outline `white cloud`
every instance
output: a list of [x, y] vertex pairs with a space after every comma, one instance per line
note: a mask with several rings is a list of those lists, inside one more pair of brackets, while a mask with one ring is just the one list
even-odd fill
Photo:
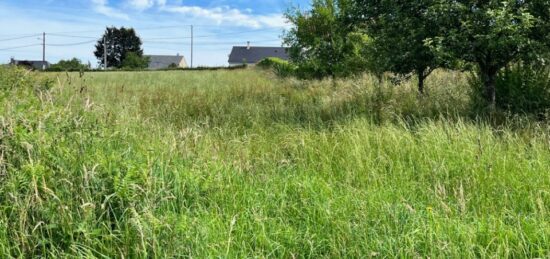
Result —
[[154, 0], [128, 0], [127, 3], [130, 7], [135, 8], [133, 9], [144, 10], [150, 8], [155, 4]]
[[[142, 11], [156, 7], [161, 11], [171, 13], [181, 14], [185, 15], [187, 19], [203, 20], [207, 22], [213, 22], [219, 25], [227, 24], [227, 25], [248, 27], [255, 28], [262, 28], [266, 27], [271, 28], [285, 27], [287, 25], [284, 17], [281, 13], [256, 15], [251, 9], [246, 9], [242, 10], [225, 6], [207, 8], [207, 7], [194, 6], [171, 4], [167, 4], [168, 0], [125, 0], [122, 5], [123, 8], [127, 8]], [[129, 20], [129, 16], [121, 11], [110, 6], [108, 0], [89, 0], [93, 3], [94, 9], [96, 12], [112, 18], [123, 19]]]
[[115, 9], [108, 6], [108, 0], [91, 0], [92, 4], [93, 4], [93, 8], [95, 12], [99, 13], [112, 18], [122, 19], [129, 20], [129, 16]]
[[168, 0], [158, 0], [156, 1], [159, 6], [165, 6], [167, 1]]
[[128, 6], [134, 9], [141, 10], [145, 10], [151, 8], [156, 5], [160, 7], [161, 7], [165, 6], [167, 1], [165, 0], [127, 0], [126, 3]]
[[249, 12], [248, 13], [244, 13], [237, 9], [226, 7], [205, 8], [197, 6], [164, 6], [160, 9], [167, 12], [184, 14], [194, 18], [200, 18], [209, 20], [219, 24], [224, 24], [257, 28], [266, 27], [282, 27], [286, 25], [286, 21], [282, 14], [258, 15], [254, 15]]

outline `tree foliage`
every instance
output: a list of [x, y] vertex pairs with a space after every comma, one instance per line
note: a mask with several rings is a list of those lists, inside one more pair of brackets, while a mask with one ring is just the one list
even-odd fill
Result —
[[[488, 1], [466, 0], [442, 0], [433, 6], [433, 11], [441, 25], [445, 28], [445, 33], [434, 38], [433, 46], [442, 57], [452, 57], [476, 64], [479, 76], [484, 86], [483, 98], [494, 108], [496, 101], [496, 90], [495, 85], [498, 72], [511, 62], [518, 61], [523, 57], [532, 57], [541, 51], [542, 41], [548, 36], [543, 34], [542, 29], [548, 26], [549, 20], [544, 21], [533, 11], [541, 6], [526, 1], [510, 0], [492, 0]], [[548, 4], [543, 1], [537, 1], [548, 9]], [[547, 15], [547, 11], [541, 13]]]
[[48, 69], [50, 71], [75, 71], [86, 70], [90, 69], [90, 65], [84, 64], [78, 58], [74, 58], [70, 60], [61, 60], [56, 64], [51, 65]]
[[419, 80], [418, 87], [420, 93], [424, 93], [424, 79], [435, 69], [444, 65], [446, 61], [441, 59], [425, 44], [427, 40], [440, 34], [441, 30], [436, 21], [429, 11], [434, 1], [430, 0], [400, 1], [390, 0], [354, 0], [353, 16], [356, 22], [360, 22], [367, 33], [372, 38], [370, 58], [374, 60], [378, 68], [398, 74], [405, 75], [413, 73], [417, 75]]
[[273, 72], [279, 76], [284, 77], [292, 76], [296, 74], [296, 71], [297, 67], [289, 62], [285, 60], [279, 58], [273, 57], [269, 57], [264, 59], [257, 63], [257, 66], [264, 69], [269, 69], [273, 70]]
[[364, 46], [361, 41], [365, 38], [358, 35], [354, 28], [354, 25], [349, 16], [350, 6], [350, 0], [314, 0], [310, 11], [302, 11], [296, 8], [290, 10], [286, 15], [287, 18], [293, 26], [286, 34], [284, 38], [285, 43], [290, 46], [290, 54], [292, 62], [299, 67], [297, 73], [303, 77], [311, 77], [315, 78], [347, 76], [364, 70], [365, 64], [361, 51]]
[[139, 57], [143, 57], [142, 41], [136, 34], [135, 30], [131, 28], [124, 28], [108, 27], [105, 32], [102, 38], [98, 40], [94, 54], [97, 58], [100, 65], [105, 67], [104, 60], [104, 39], [107, 47], [107, 66], [110, 67], [122, 68], [124, 60], [125, 60], [129, 53], [134, 53]]
[[[495, 84], [497, 94], [496, 108], [507, 111], [513, 114], [530, 114], [535, 116], [540, 119], [550, 119], [550, 80], [550, 67], [546, 66], [540, 66], [536, 63], [530, 64], [516, 63], [506, 67], [498, 72], [496, 77]], [[484, 86], [480, 76], [475, 76], [470, 79], [470, 83], [472, 87], [472, 107], [474, 111], [478, 111], [486, 109], [486, 102], [483, 98]]]
[[367, 70], [381, 76], [385, 71], [400, 75], [417, 74], [419, 81], [418, 88], [421, 94], [424, 90], [424, 80], [434, 69], [442, 67], [454, 67], [457, 63], [463, 68], [474, 68], [483, 84], [483, 99], [492, 107], [496, 107], [497, 96], [496, 83], [498, 73], [507, 66], [520, 62], [531, 67], [548, 65], [550, 54], [550, 1], [546, 0], [417, 0], [413, 1], [395, 0], [314, 0], [309, 11], [293, 9], [287, 13], [287, 18], [293, 26], [285, 37], [285, 43], [289, 45], [292, 62], [297, 65], [298, 74], [319, 78], [329, 76], [347, 76]]
[[144, 69], [148, 67], [150, 58], [144, 56], [140, 56], [137, 54], [133, 52], [129, 52], [126, 56], [122, 63], [122, 67], [126, 69]]

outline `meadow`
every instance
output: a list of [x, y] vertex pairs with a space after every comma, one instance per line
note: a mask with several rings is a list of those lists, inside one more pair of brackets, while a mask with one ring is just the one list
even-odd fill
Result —
[[290, 78], [282, 79], [262, 70], [75, 73], [32, 73], [0, 67], [0, 253], [6, 257], [174, 258], [247, 257], [320, 258], [359, 257], [541, 258], [550, 256], [550, 124], [525, 116], [477, 117], [471, 110], [467, 73], [438, 71], [427, 80], [428, 96], [418, 96], [414, 78], [397, 86], [381, 82], [367, 75], [347, 80], [302, 81]]

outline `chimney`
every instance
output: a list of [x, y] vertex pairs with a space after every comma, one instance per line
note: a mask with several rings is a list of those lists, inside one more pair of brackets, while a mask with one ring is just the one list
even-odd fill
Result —
[[179, 57], [180, 55], [178, 52], [176, 56]]
[[247, 41], [247, 50], [250, 50], [251, 46], [250, 45], [250, 41]]

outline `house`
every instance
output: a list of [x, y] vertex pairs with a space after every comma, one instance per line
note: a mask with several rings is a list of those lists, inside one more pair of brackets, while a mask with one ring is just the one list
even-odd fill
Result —
[[149, 64], [148, 69], [154, 70], [172, 68], [187, 68], [188, 66], [184, 56], [178, 54], [178, 55], [173, 56], [169, 55], [145, 55], [145, 57], [149, 58]]
[[12, 58], [10, 61], [10, 65], [26, 67], [26, 68], [34, 70], [44, 70], [49, 68], [50, 67], [50, 63], [48, 61], [44, 61], [24, 60], [16, 60]]
[[246, 64], [253, 65], [266, 58], [270, 57], [274, 57], [279, 58], [285, 60], [289, 60], [288, 48], [282, 47], [252, 47], [249, 42], [247, 46], [234, 46], [229, 57], [229, 65], [233, 66], [238, 65]]

